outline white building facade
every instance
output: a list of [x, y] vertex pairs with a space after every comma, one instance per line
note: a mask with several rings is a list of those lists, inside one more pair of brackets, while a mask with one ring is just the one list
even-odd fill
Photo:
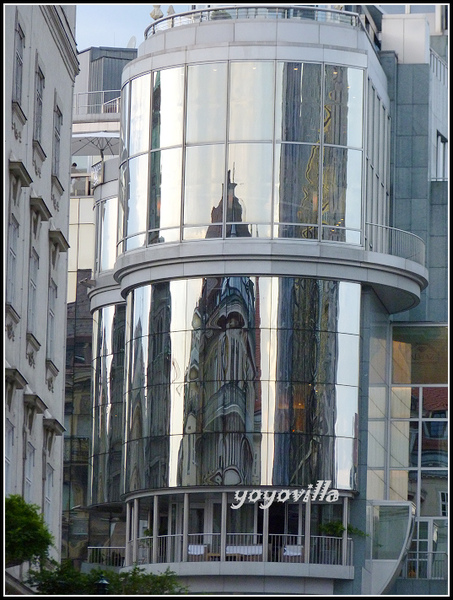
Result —
[[[62, 444], [65, 378], [66, 307], [69, 200], [70, 144], [74, 79], [78, 71], [75, 38], [75, 6], [45, 5], [6, 5], [4, 10], [5, 62], [5, 156], [4, 220], [5, 230], [5, 495], [20, 494], [28, 502], [39, 506], [56, 543], [50, 554], [59, 559], [59, 541], [61, 536]], [[13, 576], [20, 578], [22, 566], [10, 570]]]

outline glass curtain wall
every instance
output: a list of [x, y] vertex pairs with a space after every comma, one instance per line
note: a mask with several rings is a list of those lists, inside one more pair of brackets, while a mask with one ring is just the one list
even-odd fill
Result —
[[122, 90], [125, 112], [122, 116], [120, 184], [120, 225], [119, 252], [157, 243], [212, 238], [247, 237], [309, 239], [362, 244], [362, 195], [364, 70], [358, 68], [312, 63], [269, 61], [233, 61], [176, 67], [144, 74], [127, 82]]
[[139, 287], [130, 292], [127, 299], [124, 478], [124, 494], [138, 490], [196, 486], [243, 485], [306, 486], [320, 479], [331, 480], [331, 487], [343, 490], [356, 490], [356, 478], [359, 347], [360, 284], [285, 277], [236, 277], [230, 276], [165, 282]]

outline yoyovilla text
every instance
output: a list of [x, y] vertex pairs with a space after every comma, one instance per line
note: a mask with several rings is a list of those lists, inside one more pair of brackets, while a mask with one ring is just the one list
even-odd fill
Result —
[[281, 502], [286, 502], [292, 499], [294, 503], [301, 499], [303, 502], [314, 501], [336, 502], [339, 497], [339, 492], [335, 489], [328, 491], [332, 480], [318, 480], [316, 486], [309, 484], [306, 489], [302, 489], [292, 490], [288, 489], [274, 490], [265, 490], [257, 489], [236, 491], [234, 499], [237, 504], [231, 504], [231, 509], [239, 509], [247, 499], [249, 503], [254, 503], [262, 501], [259, 506], [262, 510], [270, 507], [274, 501]]

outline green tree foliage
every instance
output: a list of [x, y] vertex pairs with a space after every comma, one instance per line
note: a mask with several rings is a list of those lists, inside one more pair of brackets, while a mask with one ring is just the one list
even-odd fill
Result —
[[53, 561], [51, 569], [42, 568], [38, 571], [30, 570], [27, 583], [36, 589], [38, 594], [45, 595], [96, 595], [98, 591], [97, 583], [103, 575], [109, 582], [107, 595], [140, 595], [187, 594], [187, 589], [179, 584], [175, 573], [167, 569], [164, 573], [158, 574], [145, 573], [143, 568], [135, 567], [129, 571], [118, 573], [114, 571], [104, 571], [95, 568], [88, 573], [82, 573], [75, 569], [69, 561], [64, 561], [61, 565]]
[[40, 512], [39, 506], [27, 503], [21, 496], [16, 494], [8, 496], [5, 500], [5, 549], [6, 567], [16, 566], [26, 561], [34, 562], [45, 558], [48, 554], [49, 548], [53, 543], [53, 537], [45, 524], [43, 516]]

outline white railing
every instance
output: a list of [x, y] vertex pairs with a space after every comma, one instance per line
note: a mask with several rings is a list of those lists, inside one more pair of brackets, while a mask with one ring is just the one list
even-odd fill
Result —
[[400, 577], [404, 578], [427, 579], [447, 579], [448, 575], [448, 555], [444, 552], [409, 552], [404, 561]]
[[[136, 554], [134, 556], [134, 541], [129, 542], [129, 563], [148, 564], [190, 562], [232, 561], [253, 562], [303, 563], [351, 566], [352, 560], [353, 544], [351, 538], [323, 536], [311, 536], [307, 549], [304, 535], [276, 534], [269, 534], [266, 543], [262, 534], [250, 533], [225, 533], [222, 544], [222, 534], [201, 533], [199, 534], [188, 534], [185, 541], [182, 534], [157, 536], [155, 546], [152, 536], [138, 538], [135, 543]], [[100, 552], [106, 548], [98, 548]]]
[[425, 264], [425, 245], [422, 239], [414, 234], [398, 229], [386, 226], [369, 223], [367, 223], [365, 230], [365, 246], [367, 250], [388, 254], [416, 262], [424, 266]]
[[107, 90], [105, 91], [98, 91], [82, 92], [74, 94], [73, 113], [75, 115], [102, 114], [110, 113], [117, 114], [120, 112], [120, 100], [121, 90]]
[[160, 19], [150, 25], [145, 31], [145, 39], [158, 32], [180, 26], [195, 24], [208, 21], [231, 19], [272, 19], [309, 20], [333, 23], [340, 23], [355, 26], [360, 24], [358, 14], [339, 10], [321, 8], [310, 6], [303, 7], [290, 5], [240, 5], [233, 7], [210, 8], [174, 14]]

